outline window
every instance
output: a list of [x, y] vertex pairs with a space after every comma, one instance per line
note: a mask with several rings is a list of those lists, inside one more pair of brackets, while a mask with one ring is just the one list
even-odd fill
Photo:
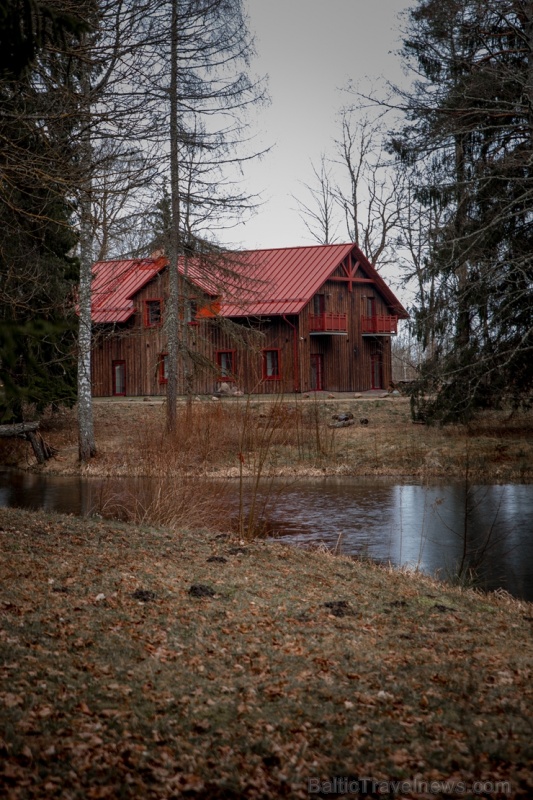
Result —
[[166, 384], [168, 381], [168, 353], [161, 353], [159, 359], [159, 384]]
[[227, 351], [217, 351], [216, 358], [219, 374], [219, 378], [222, 380], [235, 380], [235, 351], [231, 350]]
[[263, 350], [263, 380], [280, 380], [280, 353], [279, 349], [270, 349], [268, 350]]
[[112, 361], [112, 390], [113, 396], [126, 396], [126, 364], [124, 360]]
[[322, 316], [325, 312], [325, 294], [315, 294], [313, 298], [313, 314], [316, 316]]
[[186, 320], [189, 325], [198, 325], [196, 318], [198, 311], [198, 306], [196, 298], [191, 298], [186, 301]]
[[162, 320], [161, 307], [161, 299], [151, 299], [145, 301], [145, 310], [144, 321], [146, 327], [152, 327], [160, 325]]

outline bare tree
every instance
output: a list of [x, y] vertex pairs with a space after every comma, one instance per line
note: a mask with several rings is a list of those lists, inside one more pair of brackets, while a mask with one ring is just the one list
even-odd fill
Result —
[[74, 142], [79, 152], [77, 168], [68, 178], [77, 213], [79, 233], [80, 278], [79, 285], [78, 386], [78, 424], [80, 461], [88, 461], [96, 452], [93, 423], [91, 384], [91, 286], [93, 260], [100, 254], [109, 253], [111, 218], [116, 224], [133, 193], [152, 179], [154, 159], [149, 134], [153, 123], [150, 97], [146, 87], [138, 82], [138, 67], [152, 39], [151, 25], [145, 21], [153, 1], [130, 3], [123, 0], [100, 0], [87, 9], [88, 30], [80, 45], [68, 53], [76, 66], [75, 91], [65, 99], [71, 104], [77, 102], [78, 125]]
[[247, 158], [253, 157], [246, 142], [244, 115], [247, 107], [263, 99], [263, 86], [249, 77], [248, 68], [253, 47], [247, 28], [241, 0], [170, 0], [170, 4], [163, 0], [159, 4], [158, 39], [149, 81], [163, 113], [155, 133], [165, 177], [170, 173], [170, 214], [167, 242], [169, 257], [169, 294], [165, 321], [168, 341], [167, 429], [174, 432], [177, 422], [176, 406], [179, 384], [179, 372], [184, 370], [186, 387], [191, 385], [191, 362], [187, 320], [190, 314], [190, 300], [187, 287], [188, 259], [202, 254], [203, 269], [208, 268], [209, 254], [213, 255], [220, 273], [220, 250], [213, 237], [213, 228], [225, 219], [231, 219], [250, 206], [251, 199], [239, 189], [236, 175]]
[[374, 266], [395, 262], [397, 258], [394, 248], [395, 238], [406, 202], [406, 193], [401, 172], [395, 172], [385, 151], [385, 130], [379, 119], [375, 120], [360, 115], [361, 111], [353, 107], [342, 109], [340, 116], [340, 137], [334, 141], [333, 157], [329, 158], [323, 153], [318, 167], [313, 165], [313, 184], [303, 184], [310, 196], [308, 203], [297, 199], [303, 221], [313, 238], [324, 243], [331, 243], [337, 240], [339, 228], [343, 227], [349, 240], [358, 244]]
[[308, 231], [315, 240], [323, 244], [333, 244], [336, 240], [336, 235], [339, 225], [336, 212], [336, 195], [334, 181], [332, 175], [332, 168], [323, 152], [318, 167], [311, 163], [314, 179], [313, 184], [302, 183], [310, 196], [310, 201], [306, 203], [295, 197], [301, 216]]
[[405, 192], [402, 174], [395, 171], [385, 151], [386, 133], [380, 118], [374, 119], [361, 115], [361, 110], [355, 107], [343, 108], [340, 114], [341, 136], [335, 142], [336, 154], [334, 160], [340, 169], [338, 181], [335, 188], [335, 198], [342, 210], [349, 239], [359, 245], [374, 266], [395, 262], [397, 258], [393, 244], [405, 204]]

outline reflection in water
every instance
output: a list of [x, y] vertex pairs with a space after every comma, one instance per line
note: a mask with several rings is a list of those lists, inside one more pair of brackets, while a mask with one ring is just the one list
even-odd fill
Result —
[[[411, 566], [445, 578], [454, 576], [461, 563], [465, 572], [470, 568], [477, 568], [483, 586], [489, 589], [504, 588], [518, 597], [533, 600], [533, 486], [519, 485], [469, 487], [468, 492], [463, 485], [403, 485], [390, 480], [326, 478], [278, 483], [272, 495], [266, 498], [268, 531], [287, 542], [302, 545], [325, 545], [346, 555], [363, 556], [382, 562]], [[86, 515], [99, 511], [106, 479], [46, 478], [26, 473], [0, 472], [0, 506], [15, 506]], [[124, 479], [124, 486], [131, 488], [131, 479]]]

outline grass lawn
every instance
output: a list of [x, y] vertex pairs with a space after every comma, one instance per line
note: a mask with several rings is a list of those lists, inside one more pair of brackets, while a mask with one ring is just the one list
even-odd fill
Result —
[[290, 798], [324, 797], [351, 786], [340, 779], [369, 778], [361, 787], [368, 797], [533, 797], [533, 640], [533, 606], [504, 596], [487, 596], [442, 585], [422, 576], [260, 541], [244, 544], [220, 534], [137, 527], [108, 522], [0, 509], [0, 796], [6, 800], [22, 798]]

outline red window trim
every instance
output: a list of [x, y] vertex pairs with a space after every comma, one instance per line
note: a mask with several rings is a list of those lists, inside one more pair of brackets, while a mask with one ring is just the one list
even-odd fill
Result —
[[[144, 300], [144, 326], [149, 328], [152, 327], [157, 327], [161, 326], [162, 322], [162, 299], [157, 297], [153, 298], [148, 298]], [[160, 317], [159, 322], [155, 323], [150, 322], [149, 313], [149, 304], [152, 303], [156, 303], [156, 301], [159, 305], [159, 315]]]
[[163, 352], [159, 354], [159, 372], [158, 370], [159, 378], [159, 384], [168, 384], [168, 377], [165, 377], [164, 363], [164, 359], [169, 356], [167, 352]]
[[[112, 360], [112, 396], [126, 396], [126, 361], [122, 359]], [[121, 365], [124, 367], [124, 392], [117, 392], [116, 387], [116, 373], [115, 368]]]
[[[218, 379], [219, 381], [228, 382], [233, 382], [237, 379], [235, 378], [236, 366], [236, 349], [222, 349], [216, 351], [215, 355], [217, 367], [219, 372]], [[222, 367], [220, 360], [220, 355], [224, 353], [231, 353], [232, 357], [232, 371], [231, 375], [227, 376], [223, 375], [221, 371]]]
[[[267, 381], [281, 380], [281, 348], [264, 348], [262, 351], [262, 372], [263, 380]], [[277, 375], [270, 375], [270, 376], [266, 374], [266, 356], [267, 352], [277, 352]]]

